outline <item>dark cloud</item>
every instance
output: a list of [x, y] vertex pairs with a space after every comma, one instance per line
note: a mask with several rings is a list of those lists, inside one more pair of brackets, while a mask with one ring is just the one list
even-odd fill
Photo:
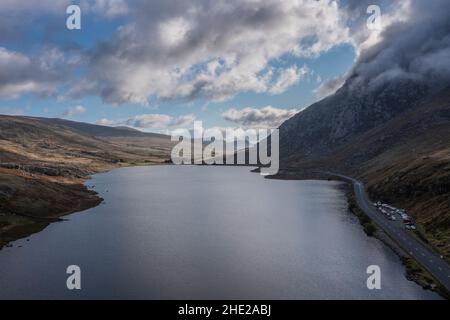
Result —
[[[403, 2], [404, 6], [391, 15], [396, 14], [390, 25], [381, 33], [379, 42], [374, 45], [362, 50], [357, 62], [351, 74], [351, 82], [355, 84], [363, 83], [371, 87], [375, 87], [390, 81], [409, 79], [427, 83], [431, 86], [441, 85], [448, 85], [450, 77], [450, 2], [446, 0], [436, 0], [430, 1], [412, 0]], [[389, 15], [383, 19], [389, 20]]]
[[0, 47], [0, 98], [11, 99], [19, 97], [22, 93], [33, 93], [40, 96], [56, 95], [58, 86], [66, 82], [71, 73], [70, 66], [64, 58], [63, 54], [58, 50], [54, 48], [48, 50], [44, 50], [35, 56], [29, 57], [20, 53]]

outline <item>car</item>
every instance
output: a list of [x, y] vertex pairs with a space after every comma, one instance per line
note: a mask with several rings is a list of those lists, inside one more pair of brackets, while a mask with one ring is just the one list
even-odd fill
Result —
[[408, 230], [415, 230], [417, 229], [415, 225], [412, 223], [410, 222], [405, 224], [405, 228]]

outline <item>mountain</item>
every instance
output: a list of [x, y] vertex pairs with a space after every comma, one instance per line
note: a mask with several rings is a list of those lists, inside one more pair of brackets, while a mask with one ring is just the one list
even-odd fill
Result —
[[443, 83], [438, 86], [431, 86], [425, 81], [393, 79], [375, 88], [366, 87], [350, 78], [340, 90], [327, 98], [311, 106], [287, 121], [280, 127], [280, 145], [281, 165], [285, 172], [320, 170], [332, 171], [355, 177], [365, 182], [372, 200], [381, 200], [409, 210], [431, 243], [448, 257], [450, 256], [450, 87]]
[[[407, 19], [394, 19], [386, 24], [378, 34], [373, 33], [363, 26], [359, 26], [360, 37], [356, 40], [357, 56], [352, 69], [348, 71], [344, 85], [336, 93], [313, 105], [284, 123], [280, 129], [280, 142], [281, 164], [287, 173], [298, 172], [309, 172], [320, 169], [346, 174], [364, 181], [373, 200], [382, 200], [407, 209], [416, 219], [420, 230], [419, 235], [427, 238], [435, 248], [450, 259], [450, 53], [450, 23], [447, 10], [443, 10], [449, 1], [440, 0], [431, 2], [421, 1], [403, 2], [407, 5], [398, 9]], [[330, 81], [321, 86], [317, 92], [326, 92], [335, 87], [336, 81]]]
[[168, 161], [173, 144], [168, 136], [142, 132], [128, 128], [115, 128], [88, 124], [58, 119], [4, 116], [0, 115], [0, 247], [10, 241], [40, 230], [62, 215], [86, 209], [100, 203], [101, 199], [92, 191], [85, 188], [82, 183], [92, 174], [123, 166], [145, 164], [160, 164]]
[[161, 134], [151, 133], [147, 133], [128, 127], [123, 126], [113, 127], [99, 125], [95, 125], [87, 123], [77, 122], [63, 119], [37, 118], [27, 118], [29, 119], [33, 119], [41, 121], [43, 123], [47, 123], [51, 125], [58, 125], [71, 128], [81, 133], [96, 137], [133, 137], [162, 138], [164, 139], [168, 137]]

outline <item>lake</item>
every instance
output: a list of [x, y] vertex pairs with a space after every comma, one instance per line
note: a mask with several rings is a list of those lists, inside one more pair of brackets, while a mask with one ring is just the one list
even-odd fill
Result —
[[[244, 167], [153, 166], [118, 169], [107, 173], [95, 175], [87, 184], [99, 193], [106, 200], [100, 206], [68, 216], [66, 221], [50, 225], [43, 231], [25, 239], [14, 242], [13, 247], [0, 250], [0, 299], [296, 299], [439, 299], [437, 295], [407, 280], [404, 275], [405, 271], [398, 257], [380, 241], [366, 236], [356, 217], [348, 211], [345, 190], [340, 182], [314, 181], [283, 181], [266, 179]], [[70, 265], [80, 265], [82, 290], [70, 292], [66, 286], [66, 268]], [[381, 269], [382, 290], [368, 290], [366, 269], [371, 265], [378, 265]]]

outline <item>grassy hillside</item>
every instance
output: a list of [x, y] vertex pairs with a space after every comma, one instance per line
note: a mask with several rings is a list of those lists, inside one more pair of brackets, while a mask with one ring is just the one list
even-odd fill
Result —
[[168, 136], [149, 134], [127, 128], [115, 128], [78, 123], [65, 120], [22, 117], [0, 116], [0, 247], [10, 241], [40, 230], [59, 217], [69, 213], [82, 210], [97, 205], [101, 200], [93, 191], [87, 190], [82, 183], [92, 174], [123, 166], [145, 164], [162, 164], [170, 158], [170, 151], [173, 145]]
[[[370, 193], [374, 199], [381, 199], [409, 210], [419, 223], [430, 242], [434, 246], [448, 258], [450, 258], [450, 121], [450, 93], [425, 103], [423, 107], [416, 108], [408, 115], [387, 124], [383, 129], [387, 134], [391, 134], [392, 139], [391, 147], [367, 162], [361, 174], [362, 179], [367, 182]], [[399, 135], [401, 139], [394, 138]]]

